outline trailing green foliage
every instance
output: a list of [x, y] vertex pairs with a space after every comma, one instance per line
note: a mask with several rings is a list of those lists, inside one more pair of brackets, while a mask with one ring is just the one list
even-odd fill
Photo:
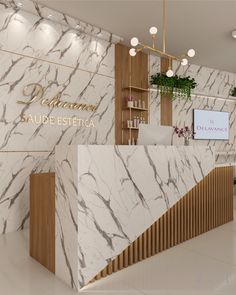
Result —
[[189, 99], [191, 98], [191, 92], [197, 85], [194, 78], [189, 77], [191, 76], [185, 77], [181, 77], [177, 75], [173, 76], [174, 77], [169, 77], [168, 78], [166, 74], [157, 73], [157, 74], [151, 76], [151, 80], [150, 81], [151, 85], [157, 85], [157, 87], [163, 95], [164, 94], [171, 94], [173, 99], [176, 99], [177, 97], [181, 97]]

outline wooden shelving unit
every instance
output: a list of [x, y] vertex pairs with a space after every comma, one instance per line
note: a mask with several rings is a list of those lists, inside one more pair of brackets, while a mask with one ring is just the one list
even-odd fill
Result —
[[148, 111], [150, 110], [146, 108], [132, 107], [127, 107], [127, 109], [136, 110], [143, 111], [146, 112], [144, 111]]
[[[134, 121], [134, 117], [142, 118], [142, 121], [149, 122], [149, 91], [150, 93], [148, 77], [148, 55], [140, 51], [134, 58], [129, 55], [129, 48], [118, 43], [115, 50], [116, 68], [115, 66], [116, 95], [116, 144], [122, 144], [126, 145], [137, 141], [139, 127], [133, 126], [129, 126], [128, 121]], [[128, 107], [128, 97], [132, 96], [138, 103], [141, 99], [141, 105]], [[143, 101], [145, 105], [144, 107], [139, 107], [143, 105]]]
[[124, 89], [127, 89], [132, 91], [133, 89], [133, 91], [142, 92], [149, 92], [149, 89], [148, 88], [144, 88], [133, 86], [126, 86], [128, 87], [124, 87]]
[[[130, 86], [129, 87], [125, 87], [124, 89], [129, 91], [129, 96], [131, 96], [135, 98], [137, 98], [137, 100], [141, 100], [141, 104], [145, 101], [145, 105], [148, 105], [148, 108], [137, 107], [135, 106], [131, 107], [125, 106], [126, 101], [124, 95], [124, 106], [122, 110], [122, 139], [121, 143], [124, 144], [135, 144], [137, 143], [138, 133], [139, 127], [137, 126], [141, 123], [148, 123], [149, 119], [149, 90], [145, 88]], [[128, 127], [128, 121], [132, 122], [133, 127]], [[134, 123], [135, 121], [138, 122], [136, 126]]]

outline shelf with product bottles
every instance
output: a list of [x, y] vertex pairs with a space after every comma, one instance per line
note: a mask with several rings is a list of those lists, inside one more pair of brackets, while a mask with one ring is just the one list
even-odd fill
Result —
[[[125, 55], [128, 53], [127, 49], [122, 48], [119, 45], [119, 50], [124, 51], [124, 60], [118, 60], [122, 63], [117, 64], [117, 69], [120, 69], [120, 74], [118, 77], [119, 86], [117, 93], [117, 108], [120, 113], [117, 119], [120, 122], [116, 129], [116, 142], [120, 141], [119, 135], [121, 135], [121, 144], [127, 145], [132, 144], [137, 144], [139, 131], [139, 124], [149, 124], [149, 100], [150, 96], [149, 81], [149, 58], [147, 54], [139, 52], [135, 58], [131, 58], [130, 55]], [[122, 56], [121, 51], [120, 53], [116, 56]]]
[[123, 110], [122, 130], [123, 134], [123, 138], [125, 138], [125, 140], [123, 140], [123, 144], [133, 145], [137, 144], [138, 132], [139, 128], [139, 124], [147, 124], [148, 122], [148, 111], [149, 111], [144, 105], [144, 108], [140, 107], [140, 103], [139, 101], [139, 106], [126, 106]]
[[123, 102], [122, 117], [122, 143], [130, 145], [137, 144], [139, 124], [147, 124], [149, 121], [149, 94], [146, 88], [138, 87], [126, 87], [126, 92], [124, 92]]

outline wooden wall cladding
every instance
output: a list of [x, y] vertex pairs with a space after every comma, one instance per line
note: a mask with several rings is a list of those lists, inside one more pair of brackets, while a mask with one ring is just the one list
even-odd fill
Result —
[[35, 259], [49, 270], [55, 274], [55, 173], [41, 173], [39, 174], [32, 174], [30, 177], [30, 256]]
[[[173, 106], [172, 105], [172, 99], [170, 95], [161, 95], [161, 99], [160, 108], [161, 106], [160, 115], [160, 119], [161, 125], [172, 126], [172, 110]], [[169, 59], [161, 57], [161, 71], [162, 73], [166, 73], [168, 70], [170, 65], [172, 68], [172, 61], [169, 61]]]
[[[149, 96], [147, 91], [128, 89], [127, 86], [132, 86], [144, 89], [148, 89], [149, 82], [148, 79], [148, 55], [144, 53], [140, 52], [134, 57], [129, 56], [129, 48], [121, 44], [116, 44], [115, 49], [115, 138], [116, 144], [128, 144], [128, 139], [130, 136], [130, 132], [132, 133], [131, 137], [137, 138], [138, 134], [138, 129], [128, 130], [125, 129], [126, 123], [130, 116], [129, 110], [127, 110], [127, 104], [126, 97], [130, 95], [134, 96], [138, 100], [144, 101], [147, 108], [149, 103], [148, 96]], [[145, 121], [148, 122], [149, 116], [148, 112], [143, 112], [141, 117], [144, 117]], [[136, 110], [132, 110], [132, 116], [139, 116], [141, 115], [140, 111]], [[121, 132], [123, 127], [123, 133]]]
[[145, 259], [183, 242], [233, 220], [233, 176], [234, 174], [233, 167], [223, 167], [215, 169], [170, 209], [157, 221], [149, 228], [114, 260], [95, 277], [94, 281], [111, 274]]

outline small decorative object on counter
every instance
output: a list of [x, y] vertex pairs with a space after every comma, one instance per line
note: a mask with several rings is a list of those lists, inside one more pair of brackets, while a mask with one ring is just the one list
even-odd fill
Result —
[[179, 138], [183, 137], [184, 139], [184, 145], [187, 146], [189, 145], [189, 142], [191, 138], [193, 138], [194, 133], [192, 129], [187, 126], [186, 126], [182, 128], [178, 128], [177, 126], [173, 126], [174, 130], [174, 131], [178, 136]]
[[132, 108], [134, 105], [134, 100], [135, 100], [134, 96], [129, 95], [127, 98], [127, 104], [128, 108]]

